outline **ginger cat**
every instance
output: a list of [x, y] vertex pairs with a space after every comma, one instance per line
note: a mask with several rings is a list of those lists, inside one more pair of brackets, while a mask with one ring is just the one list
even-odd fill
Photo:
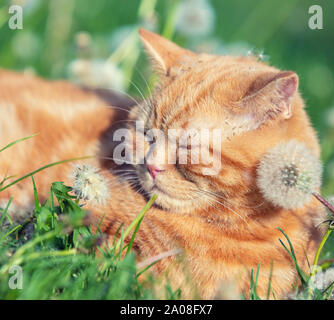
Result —
[[[126, 111], [131, 104], [130, 100], [113, 102], [94, 92], [85, 90], [63, 81], [51, 82], [7, 71], [0, 71], [0, 147], [14, 140], [39, 132], [38, 136], [6, 150], [0, 157], [0, 178], [6, 175], [20, 176], [51, 162], [68, 158], [96, 154], [96, 159], [86, 161], [101, 168], [104, 175], [110, 182], [110, 198], [106, 205], [90, 207], [93, 225], [106, 213], [101, 229], [112, 238], [121, 223], [129, 225], [153, 193], [158, 195], [156, 203], [145, 216], [136, 238], [134, 247], [140, 261], [176, 248], [183, 249], [183, 264], [177, 255], [162, 260], [153, 267], [154, 272], [162, 274], [167, 273], [173, 289], [181, 287], [184, 298], [192, 298], [197, 291], [200, 298], [214, 298], [219, 287], [230, 281], [235, 281], [239, 293], [249, 293], [250, 271], [261, 264], [258, 285], [258, 295], [263, 298], [266, 294], [271, 265], [273, 264], [272, 285], [276, 298], [285, 298], [297, 276], [293, 263], [278, 240], [283, 238], [277, 227], [281, 227], [291, 239], [300, 265], [307, 270], [307, 260], [312, 261], [321, 233], [315, 226], [317, 220], [323, 216], [324, 211], [315, 199], [299, 210], [285, 210], [274, 206], [264, 200], [256, 185], [256, 168], [263, 154], [281, 141], [295, 139], [305, 143], [318, 156], [320, 151], [317, 138], [304, 109], [304, 104], [298, 92], [298, 76], [293, 72], [284, 72], [262, 63], [251, 57], [218, 56], [192, 53], [150, 31], [140, 30], [140, 36], [156, 70], [160, 75], [160, 83], [149, 100], [133, 107], [130, 112]], [[127, 127], [136, 136], [134, 130], [137, 119], [144, 122], [144, 130], [159, 129], [165, 132], [170, 129], [205, 128], [218, 128], [224, 133], [217, 153], [212, 139], [208, 141], [211, 154], [222, 161], [216, 174], [203, 174], [203, 159], [197, 164], [186, 163], [148, 162], [136, 158], [134, 164], [118, 166], [112, 161], [115, 144], [112, 134], [117, 126]], [[67, 175], [73, 166], [65, 164], [37, 173], [35, 178], [39, 194], [46, 196], [52, 181], [61, 181], [71, 184]], [[24, 207], [33, 202], [31, 180], [27, 179], [0, 194], [2, 200], [12, 196], [16, 204]], [[161, 153], [161, 145], [157, 143], [144, 143], [144, 155]], [[127, 148], [134, 151], [139, 147], [130, 143]]]

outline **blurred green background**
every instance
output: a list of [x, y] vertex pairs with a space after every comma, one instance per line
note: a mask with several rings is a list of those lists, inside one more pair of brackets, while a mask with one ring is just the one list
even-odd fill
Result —
[[[322, 146], [322, 155], [325, 166], [323, 194], [328, 195], [334, 194], [334, 63], [334, 1], [322, 0], [197, 0], [129, 0], [125, 1], [107, 0], [0, 0], [0, 67], [34, 73], [50, 79], [65, 78], [88, 86], [111, 88], [139, 96], [148, 93], [147, 83], [151, 84], [150, 69], [141, 48], [136, 31], [139, 25], [162, 34], [183, 46], [199, 51], [221, 54], [255, 54], [277, 67], [296, 71], [300, 77], [300, 89], [307, 105], [307, 110], [318, 133]], [[23, 13], [23, 30], [11, 30], [8, 25], [8, 21], [11, 16], [8, 12], [9, 6], [14, 4], [22, 5]], [[323, 30], [312, 30], [308, 27], [309, 7], [316, 4], [323, 8]]]

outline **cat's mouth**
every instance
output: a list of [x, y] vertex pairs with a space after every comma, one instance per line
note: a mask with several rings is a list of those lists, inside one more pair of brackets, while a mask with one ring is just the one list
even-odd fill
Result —
[[147, 190], [151, 196], [152, 195], [155, 193], [159, 195], [160, 194], [167, 196], [171, 198], [176, 198], [164, 189], [160, 182], [155, 179], [154, 179], [148, 174], [146, 174], [146, 183], [143, 184], [144, 189], [145, 188], [145, 186], [149, 188]]
[[148, 198], [156, 194], [157, 198], [155, 201], [155, 205], [169, 212], [186, 213], [194, 212], [194, 210], [207, 208], [211, 204], [207, 201], [207, 197], [201, 196], [195, 183], [184, 179], [171, 169], [157, 174], [154, 178], [145, 164], [137, 165], [134, 166], [136, 174], [140, 188], [140, 189]]
[[178, 200], [179, 198], [180, 197], [176, 197], [175, 189], [173, 193], [171, 192], [168, 187], [169, 179], [166, 183], [167, 183], [167, 188], [165, 185], [164, 187], [165, 182], [162, 180], [166, 179], [166, 177], [158, 176], [160, 177], [153, 178], [149, 172], [149, 171], [145, 165], [141, 166], [137, 166], [136, 171], [142, 187], [146, 192], [149, 196], [152, 196], [155, 192], [158, 196], [166, 198], [167, 197], [174, 200]]

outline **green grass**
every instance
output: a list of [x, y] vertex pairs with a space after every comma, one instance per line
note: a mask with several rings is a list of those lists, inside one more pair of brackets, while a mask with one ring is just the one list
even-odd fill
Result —
[[[60, 182], [53, 183], [50, 189], [50, 198], [44, 203], [40, 204], [33, 177], [32, 186], [35, 191], [35, 207], [30, 217], [20, 224], [12, 223], [7, 214], [8, 205], [2, 213], [0, 231], [0, 299], [149, 299], [155, 298], [152, 288], [153, 284], [146, 284], [145, 289], [138, 281], [138, 277], [144, 270], [137, 270], [134, 253], [132, 251], [132, 243], [142, 219], [154, 201], [155, 196], [150, 200], [130, 226], [125, 231], [121, 228], [119, 234], [115, 237], [112, 245], [98, 245], [103, 242], [104, 236], [97, 227], [97, 232], [93, 233], [90, 226], [86, 225], [87, 214], [78, 202], [70, 193], [72, 189]], [[12, 266], [20, 266], [23, 270], [23, 289], [10, 289], [8, 285], [11, 276], [10, 271]], [[130, 243], [124, 245], [124, 238], [133, 232]], [[173, 292], [166, 291], [166, 298], [173, 299]], [[27, 236], [26, 230], [33, 225], [33, 231]]]

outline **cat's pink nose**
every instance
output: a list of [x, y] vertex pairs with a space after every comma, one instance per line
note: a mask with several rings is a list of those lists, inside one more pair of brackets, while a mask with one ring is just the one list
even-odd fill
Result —
[[153, 179], [156, 177], [159, 172], [166, 171], [160, 167], [158, 167], [155, 165], [149, 165], [148, 163], [147, 167], [149, 172]]

